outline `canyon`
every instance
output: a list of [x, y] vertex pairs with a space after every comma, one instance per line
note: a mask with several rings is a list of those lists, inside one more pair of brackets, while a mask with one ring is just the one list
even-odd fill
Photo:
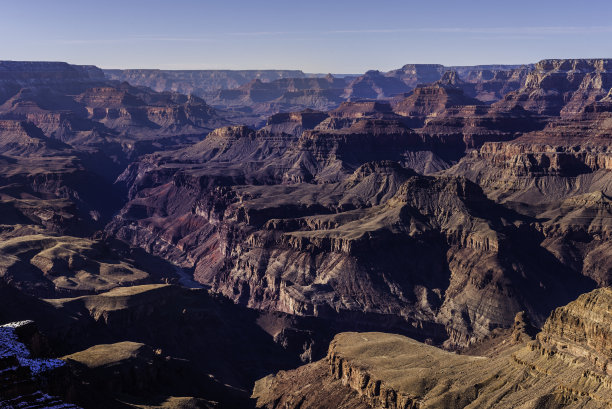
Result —
[[[323, 408], [604, 407], [611, 404], [611, 318], [612, 150], [612, 59], [545, 60], [528, 65], [452, 66], [410, 63], [396, 70], [336, 76], [285, 70], [226, 71], [103, 70], [96, 67], [46, 62], [0, 61], [0, 324], [8, 335], [0, 342], [9, 352], [0, 355], [0, 403], [32, 405], [43, 396], [59, 408]], [[58, 366], [36, 373], [22, 359], [60, 359]]]
[[259, 380], [256, 384], [253, 396], [257, 399], [258, 407], [269, 408], [324, 407], [331, 395], [337, 408], [453, 408], [476, 407], [499, 408], [550, 408], [569, 407], [600, 408], [608, 405], [612, 391], [608, 378], [610, 350], [605, 344], [609, 326], [610, 288], [605, 288], [580, 296], [577, 300], [555, 310], [547, 320], [542, 330], [533, 338], [524, 330], [525, 322], [518, 316], [513, 331], [505, 334], [499, 334], [485, 346], [481, 345], [479, 351], [484, 355], [453, 354], [399, 335], [371, 332], [339, 334], [333, 339], [325, 359], [291, 371], [283, 371]]
[[279, 112], [300, 111], [306, 109], [331, 110], [345, 101], [356, 101], [362, 99], [386, 99], [412, 90], [420, 84], [432, 83], [441, 79], [449, 72], [455, 73], [462, 89], [469, 95], [487, 103], [499, 100], [504, 95], [519, 88], [525, 80], [527, 74], [533, 67], [529, 65], [446, 66], [435, 64], [408, 64], [399, 69], [383, 72], [372, 70], [362, 74], [309, 74], [298, 71], [268, 70], [236, 71], [216, 70], [200, 71], [144, 70], [104, 70], [105, 75], [114, 80], [125, 81], [137, 86], [146, 86], [160, 92], [169, 91], [191, 94], [206, 99], [214, 108], [243, 112], [243, 123], [257, 126], [263, 124], [267, 117]]

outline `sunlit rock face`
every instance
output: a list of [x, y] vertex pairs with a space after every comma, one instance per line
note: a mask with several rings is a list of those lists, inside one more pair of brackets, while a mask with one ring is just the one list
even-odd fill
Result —
[[612, 398], [610, 358], [610, 320], [611, 292], [609, 288], [603, 288], [580, 296], [577, 300], [555, 310], [547, 320], [541, 332], [532, 340], [524, 314], [518, 314], [512, 332], [496, 336], [482, 343], [478, 350], [483, 356], [453, 354], [399, 335], [369, 332], [339, 334], [332, 340], [326, 359], [291, 371], [276, 373], [260, 380], [255, 384], [253, 395], [259, 408], [273, 408], [280, 403], [290, 406], [298, 402], [305, 407], [324, 406], [328, 395], [338, 407], [391, 407], [462, 408], [470, 405], [494, 408], [513, 408], [518, 406], [526, 408], [566, 408], [573, 407], [596, 408], [608, 405]]

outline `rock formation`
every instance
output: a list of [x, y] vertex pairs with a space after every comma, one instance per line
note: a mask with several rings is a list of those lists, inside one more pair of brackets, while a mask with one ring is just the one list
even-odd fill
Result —
[[579, 112], [581, 108], [606, 96], [612, 84], [612, 78], [609, 66], [611, 61], [606, 59], [594, 60], [579, 59], [577, 60], [543, 60], [536, 65], [533, 71], [528, 74], [522, 87], [517, 90], [506, 95], [497, 105], [506, 107], [519, 106], [539, 114], [552, 115], [569, 115]]
[[341, 96], [347, 83], [343, 78], [336, 78], [330, 76], [322, 78], [291, 78], [279, 79], [269, 82], [263, 82], [258, 78], [235, 89], [223, 89], [209, 95], [208, 99], [212, 105], [230, 109], [244, 107], [249, 107], [251, 112], [268, 115], [274, 112], [290, 111], [304, 107], [312, 109], [325, 110], [333, 108], [342, 100]]
[[202, 96], [206, 93], [220, 89], [235, 89], [256, 79], [268, 82], [284, 78], [305, 78], [306, 76], [303, 72], [296, 70], [174, 70], [170, 71], [153, 69], [129, 69], [125, 70], [107, 69], [102, 71], [109, 79], [129, 83], [136, 86], [145, 86], [159, 92], [172, 91], [184, 94], [190, 94]]
[[[67, 362], [61, 375], [54, 376], [58, 389], [53, 393], [84, 407], [101, 408], [122, 408], [125, 402], [153, 405], [157, 402], [193, 401], [208, 405], [212, 401], [217, 402], [213, 407], [227, 408], [249, 407], [248, 394], [255, 380], [273, 371], [294, 367], [301, 362], [299, 355], [307, 362], [311, 351], [319, 358], [333, 335], [328, 326], [320, 322], [297, 320], [284, 314], [267, 314], [245, 309], [203, 289], [192, 289], [171, 285], [145, 285], [119, 288], [95, 295], [42, 301], [26, 295], [10, 286], [0, 286], [3, 303], [0, 320], [7, 321], [29, 316], [36, 319], [44, 336], [35, 335], [24, 340], [39, 357], [58, 357]], [[0, 339], [0, 352], [11, 345], [4, 339]]]
[[575, 301], [554, 311], [534, 342], [527, 338], [515, 343], [505, 340], [506, 346], [493, 357], [458, 355], [435, 348], [398, 335], [375, 333], [340, 333], [330, 345], [327, 357], [321, 361], [295, 370], [271, 375], [257, 382], [253, 394], [258, 407], [273, 409], [281, 407], [296, 408], [327, 407], [327, 402], [333, 400], [338, 407], [439, 408], [485, 407], [490, 408], [558, 408], [573, 407], [598, 408], [608, 406], [612, 397], [609, 335], [610, 321], [610, 290], [605, 288], [581, 296]]
[[239, 73], [139, 71], [106, 73], [142, 81], [138, 85], [105, 78], [97, 68], [59, 63], [0, 62], [0, 323], [34, 319], [42, 331], [31, 345], [43, 359], [65, 357], [62, 373], [51, 377], [71, 391], [66, 396], [35, 389], [87, 408], [164, 407], [250, 407], [249, 395], [256, 379], [286, 369], [257, 383], [255, 394], [261, 407], [551, 407], [600, 407], [609, 401], [608, 289], [612, 282], [610, 254], [611, 164], [609, 146], [612, 106], [607, 60], [545, 60], [534, 66], [445, 67], [434, 65], [410, 65], [386, 73], [374, 71], [355, 77], [307, 75], [299, 72]]
[[[65, 392], [60, 389], [66, 385], [68, 376], [64, 367], [65, 363], [58, 359], [51, 359], [32, 356], [30, 349], [35, 349], [40, 336], [33, 321], [20, 321], [6, 324], [0, 326], [0, 406], [4, 408], [14, 408], [33, 409], [37, 408], [80, 409], [76, 405], [63, 402], [59, 397], [49, 395], [49, 391], [54, 395]], [[29, 349], [25, 343], [32, 345]]]
[[354, 101], [362, 99], [388, 99], [398, 94], [408, 92], [419, 85], [428, 84], [443, 79], [447, 72], [457, 72], [461, 80], [461, 88], [468, 95], [486, 103], [497, 101], [509, 92], [517, 90], [523, 83], [532, 66], [502, 66], [446, 67], [440, 65], [420, 64], [407, 64], [401, 68], [387, 72], [369, 71], [362, 75], [331, 75], [305, 74], [299, 71], [266, 70], [242, 71], [210, 70], [190, 71], [140, 70], [104, 70], [105, 75], [112, 80], [126, 81], [133, 85], [146, 86], [160, 92], [168, 91], [194, 95], [203, 98], [216, 108], [231, 111], [227, 117], [236, 116], [235, 120], [249, 125], [260, 126], [266, 123], [266, 118], [280, 112], [301, 111], [305, 109], [330, 110], [347, 100]]
[[[531, 235], [536, 232], [523, 217], [489, 201], [477, 186], [461, 178], [421, 177], [393, 162], [366, 162], [352, 173], [342, 170], [359, 165], [361, 152], [368, 152], [368, 157], [395, 155], [399, 147], [423, 143], [403, 128], [367, 128], [372, 122], [362, 121], [347, 130], [323, 133], [305, 132], [297, 142], [298, 149], [290, 148], [264, 168], [266, 173], [250, 172], [243, 155], [234, 166], [228, 168], [228, 159], [244, 153], [243, 145], [261, 154], [263, 145], [273, 153], [270, 136], [243, 128], [218, 131], [202, 143], [170, 157], [150, 158], [164, 165], [154, 171], [137, 169], [123, 177], [133, 186], [132, 200], [109, 226], [108, 233], [184, 266], [192, 267], [197, 280], [250, 307], [309, 316], [340, 317], [347, 313], [398, 315], [421, 328], [426, 337], [440, 338], [445, 331], [451, 344], [465, 345], [498, 326], [510, 326], [517, 311], [526, 309], [541, 322], [555, 304], [573, 298], [579, 293], [569, 293], [534, 260], [558, 263]], [[556, 267], [575, 290], [593, 288], [579, 273], [573, 275], [561, 263]], [[274, 186], [242, 186], [246, 178], [263, 183], [291, 182]], [[346, 143], [348, 137], [354, 140], [367, 150], [355, 153]], [[419, 264], [417, 254], [426, 255], [437, 264]], [[484, 303], [483, 293], [496, 293]], [[534, 295], [545, 288], [549, 297]], [[290, 138], [273, 142], [292, 143]], [[179, 197], [190, 201], [174, 202]], [[286, 166], [283, 162], [303, 164]]]
[[436, 116], [451, 107], [455, 107], [467, 105], [480, 105], [479, 101], [465, 96], [461, 88], [437, 85], [435, 86], [417, 87], [411, 95], [398, 101], [393, 107], [395, 112], [403, 116], [412, 116], [421, 117]]

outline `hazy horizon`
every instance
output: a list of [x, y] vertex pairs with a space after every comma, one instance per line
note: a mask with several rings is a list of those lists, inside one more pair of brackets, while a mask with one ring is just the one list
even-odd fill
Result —
[[502, 5], [478, 0], [466, 4], [448, 1], [426, 2], [386, 0], [374, 4], [360, 0], [328, 2], [317, 0], [306, 2], [286, 2], [270, 0], [255, 3], [241, 0], [218, 2], [183, 0], [170, 4], [164, 1], [109, 1], [103, 4], [66, 0], [51, 2], [36, 0], [28, 3], [28, 7], [14, 3], [5, 5], [0, 21], [0, 32], [7, 40], [0, 47], [0, 60], [45, 60], [94, 65], [109, 69], [145, 68], [156, 69], [221, 69], [236, 70], [259, 69], [287, 69], [315, 73], [361, 73], [371, 69], [387, 71], [409, 63], [431, 63], [447, 65], [527, 64], [548, 58], [597, 58], [612, 54], [612, 46], [607, 40], [612, 33], [612, 24], [607, 22], [612, 3], [601, 1], [590, 2], [588, 8], [576, 8], [575, 2], [557, 1], [531, 2], [520, 0]]

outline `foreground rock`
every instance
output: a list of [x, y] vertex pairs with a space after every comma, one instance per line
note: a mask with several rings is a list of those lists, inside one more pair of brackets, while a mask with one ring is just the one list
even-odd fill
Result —
[[69, 384], [69, 374], [62, 360], [34, 357], [32, 352], [41, 354], [44, 342], [34, 323], [30, 321], [20, 321], [6, 324], [0, 326], [0, 407], [8, 409], [30, 409], [41, 408], [64, 409], [78, 409], [77, 406], [64, 402], [59, 398], [53, 395], [64, 394], [65, 398], [68, 394], [65, 389]]
[[[248, 396], [255, 380], [280, 369], [287, 369], [324, 356], [324, 350], [335, 333], [360, 328], [356, 326], [335, 327], [333, 322], [314, 321], [279, 313], [264, 313], [237, 306], [228, 300], [202, 289], [192, 289], [171, 285], [147, 285], [117, 288], [99, 294], [71, 298], [42, 300], [24, 294], [13, 287], [0, 285], [0, 298], [4, 301], [0, 313], [0, 323], [30, 317], [40, 323], [45, 348], [37, 347], [44, 356], [62, 357], [68, 361], [70, 400], [88, 408], [123, 408], [121, 401], [139, 407], [183, 407], [199, 407], [216, 401], [220, 408], [250, 407]], [[42, 345], [38, 338], [34, 344]]]
[[[296, 370], [277, 374], [258, 381], [253, 392], [258, 407], [277, 408], [385, 407], [390, 408], [462, 408], [466, 407], [501, 408], [595, 408], [608, 407], [612, 402], [611, 370], [609, 364], [612, 351], [605, 335], [612, 323], [609, 311], [612, 304], [612, 290], [605, 288], [583, 295], [577, 300], [554, 311], [535, 341], [505, 340], [506, 346], [493, 357], [457, 355], [397, 335], [377, 333], [346, 333], [338, 335], [331, 344], [326, 359]], [[326, 392], [331, 394], [328, 406], [325, 396]]]
[[[237, 397], [232, 401], [225, 387], [212, 378], [196, 379], [201, 375], [191, 369], [187, 361], [165, 356], [162, 350], [155, 350], [144, 344], [125, 341], [112, 344], [101, 344], [63, 357], [72, 372], [75, 379], [72, 387], [74, 391], [73, 399], [88, 407], [132, 407], [137, 408], [150, 407], [219, 408], [218, 398], [225, 399], [225, 408], [232, 403], [240, 406], [240, 401]], [[195, 393], [218, 401], [189, 396]], [[168, 393], [179, 393], [182, 397], [168, 396]]]

